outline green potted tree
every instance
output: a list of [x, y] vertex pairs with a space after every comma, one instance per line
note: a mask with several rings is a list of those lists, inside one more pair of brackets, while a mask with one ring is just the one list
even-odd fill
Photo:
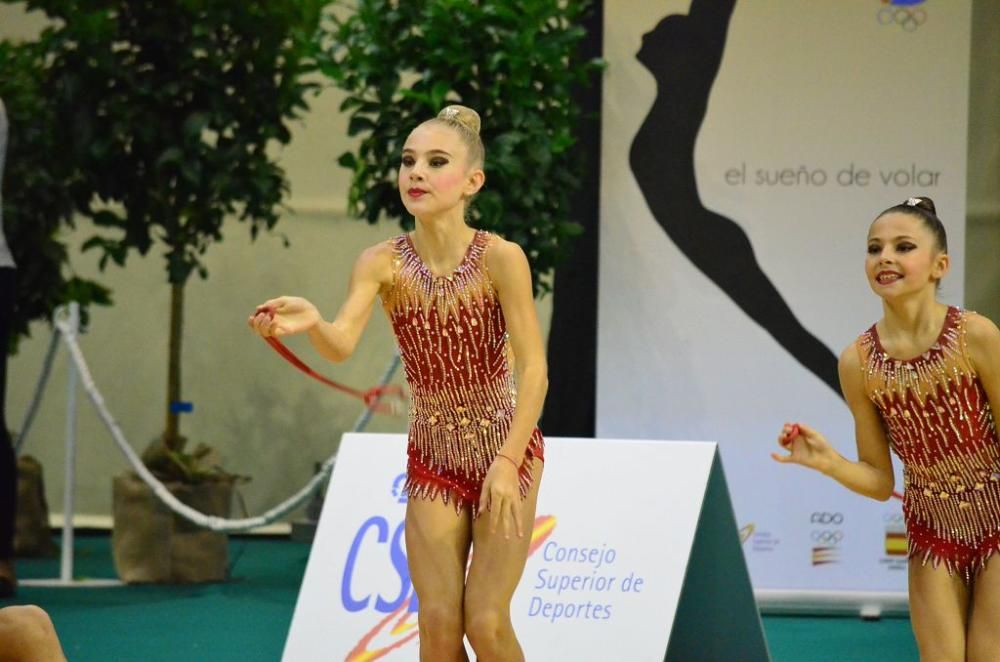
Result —
[[19, 340], [30, 336], [30, 324], [35, 321], [50, 320], [55, 309], [71, 300], [80, 303], [85, 322], [89, 304], [110, 304], [110, 290], [95, 281], [79, 277], [73, 272], [63, 230], [74, 227], [74, 195], [78, 193], [82, 182], [69, 161], [59, 157], [60, 148], [52, 129], [55, 124], [54, 113], [45, 94], [39, 72], [44, 69], [48, 43], [44, 38], [36, 42], [14, 43], [0, 40], [0, 97], [4, 100], [10, 126], [4, 181], [2, 217], [6, 236], [14, 259], [18, 266], [14, 316], [10, 347], [0, 350], [15, 353]]
[[570, 199], [579, 186], [579, 161], [572, 150], [581, 113], [573, 99], [574, 88], [585, 84], [601, 61], [576, 57], [584, 31], [580, 24], [591, 3], [559, 0], [523, 0], [514, 4], [503, 0], [439, 0], [432, 2], [398, 2], [394, 0], [357, 0], [352, 11], [329, 16], [320, 61], [321, 70], [348, 94], [340, 109], [350, 112], [349, 134], [361, 136], [359, 147], [340, 156], [339, 163], [353, 171], [348, 210], [372, 224], [383, 216], [399, 219], [405, 230], [413, 227], [396, 190], [394, 174], [407, 132], [451, 102], [465, 104], [480, 112], [487, 151], [487, 186], [477, 195], [470, 221], [478, 227], [494, 231], [521, 245], [530, 260], [537, 295], [550, 290], [550, 271], [568, 249], [569, 240], [580, 233], [580, 226], [570, 218]]
[[[228, 516], [234, 477], [218, 469], [213, 454], [204, 444], [189, 450], [180, 429], [182, 333], [185, 285], [193, 274], [208, 276], [202, 257], [212, 243], [221, 241], [224, 221], [233, 217], [247, 224], [252, 237], [275, 226], [288, 185], [283, 171], [268, 154], [268, 146], [291, 140], [287, 123], [307, 108], [306, 97], [316, 86], [305, 79], [313, 69], [314, 36], [324, 3], [312, 0], [250, 0], [228, 3], [200, 0], [164, 3], [157, 0], [29, 0], [27, 8], [43, 10], [54, 23], [43, 34], [47, 48], [44, 78], [54, 115], [53, 136], [82, 178], [75, 204], [78, 213], [90, 219], [99, 231], [84, 243], [84, 249], [99, 251], [101, 269], [111, 262], [123, 266], [132, 250], [144, 255], [156, 245], [163, 247], [171, 298], [164, 430], [142, 456], [148, 467], [184, 501], [206, 513]], [[128, 474], [115, 478], [113, 552], [120, 577], [129, 582], [199, 582], [225, 579], [228, 568], [226, 536], [196, 529], [168, 513], [135, 475]]]

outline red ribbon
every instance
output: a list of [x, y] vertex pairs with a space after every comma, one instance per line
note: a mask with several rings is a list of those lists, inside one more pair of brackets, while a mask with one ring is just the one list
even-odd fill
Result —
[[[404, 398], [403, 389], [397, 385], [390, 384], [373, 387], [364, 391], [348, 386], [330, 379], [318, 373], [310, 367], [276, 337], [265, 337], [264, 339], [276, 352], [301, 371], [307, 375], [339, 391], [363, 401], [366, 407], [377, 413], [398, 415], [400, 409], [399, 404]], [[386, 397], [390, 398], [389, 402], [382, 401]]]
[[[396, 415], [400, 413], [401, 405], [405, 398], [402, 388], [394, 384], [386, 384], [382, 386], [374, 386], [366, 391], [350, 387], [323, 376], [311, 368], [282, 342], [273, 336], [268, 336], [263, 339], [291, 364], [314, 379], [364, 402], [366, 407], [377, 414], [389, 414]], [[274, 311], [262, 306], [257, 309], [258, 313], [267, 313], [269, 317], [274, 317]], [[381, 401], [386, 397], [390, 398], [389, 402]]]
[[[402, 411], [405, 395], [401, 387], [389, 384], [373, 387], [365, 391], [353, 388], [325, 377], [312, 369], [277, 338], [270, 336], [263, 338], [276, 352], [301, 371], [307, 375], [339, 391], [362, 400], [367, 408], [373, 412], [393, 415], [397, 415]], [[261, 306], [256, 309], [256, 314], [265, 313], [272, 319], [276, 313], [271, 307]], [[389, 398], [389, 402], [383, 402], [384, 398]]]

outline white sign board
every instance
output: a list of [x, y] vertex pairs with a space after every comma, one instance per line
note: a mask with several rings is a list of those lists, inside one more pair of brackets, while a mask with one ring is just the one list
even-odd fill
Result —
[[[715, 631], [737, 632], [742, 660], [766, 659], [766, 652], [733, 517], [714, 443], [568, 439], [547, 439], [546, 461], [528, 563], [512, 604], [513, 624], [529, 659], [664, 661], [674, 622], [689, 612], [701, 640]], [[282, 659], [288, 662], [342, 660], [416, 660], [418, 656], [416, 601], [407, 569], [403, 531], [406, 498], [402, 491], [406, 441], [403, 435], [349, 434], [343, 438]], [[721, 588], [732, 608], [727, 612], [706, 590], [694, 597], [689, 589], [703, 569], [727, 582]], [[693, 545], [726, 568], [689, 564]], [[699, 612], [696, 604], [712, 602], [712, 608]]]

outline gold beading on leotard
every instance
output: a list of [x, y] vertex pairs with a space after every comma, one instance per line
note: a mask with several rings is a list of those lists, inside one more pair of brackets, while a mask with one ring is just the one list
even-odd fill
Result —
[[[506, 321], [484, 259], [492, 236], [482, 231], [477, 232], [461, 264], [450, 274], [438, 276], [430, 272], [416, 252], [407, 234], [392, 240], [394, 255], [392, 287], [382, 294], [383, 307], [393, 327], [411, 391], [408, 490], [410, 496], [454, 498], [457, 509], [474, 498], [489, 467], [506, 440], [516, 404], [516, 393]], [[531, 483], [530, 460], [541, 455], [543, 442], [537, 430], [530, 438], [527, 459], [520, 472], [521, 492], [525, 495]]]
[[875, 326], [857, 339], [866, 390], [879, 411], [892, 449], [904, 463], [904, 504], [909, 528], [929, 528], [943, 549], [952, 543], [980, 549], [972, 566], [958, 564], [955, 559], [933, 553], [932, 549], [910, 535], [911, 556], [921, 556], [923, 561], [944, 562], [950, 570], [960, 572], [967, 580], [988, 560], [1000, 541], [1000, 445], [991, 406], [967, 353], [964, 312], [951, 307], [939, 338], [925, 354], [910, 360], [895, 360], [882, 349]]

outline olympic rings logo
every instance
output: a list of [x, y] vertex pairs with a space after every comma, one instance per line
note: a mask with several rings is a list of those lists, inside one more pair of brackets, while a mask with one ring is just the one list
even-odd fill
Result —
[[914, 31], [926, 22], [927, 18], [927, 14], [925, 10], [918, 8], [912, 9], [908, 7], [890, 6], [879, 8], [877, 15], [877, 19], [880, 25], [889, 25], [894, 24], [898, 25], [905, 31], [910, 32]]
[[814, 542], [824, 544], [837, 544], [843, 540], [844, 536], [843, 531], [839, 530], [815, 530], [811, 532], [811, 538]]

